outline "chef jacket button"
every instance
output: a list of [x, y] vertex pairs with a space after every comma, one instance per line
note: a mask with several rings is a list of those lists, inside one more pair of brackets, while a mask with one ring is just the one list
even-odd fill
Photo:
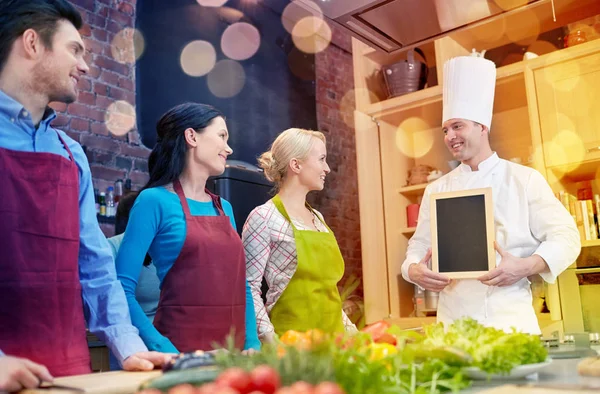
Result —
[[15, 122], [15, 118], [11, 117], [10, 120], [13, 124]]
[[25, 117], [29, 116], [28, 115], [28, 112], [25, 110], [22, 111], [22, 116]]

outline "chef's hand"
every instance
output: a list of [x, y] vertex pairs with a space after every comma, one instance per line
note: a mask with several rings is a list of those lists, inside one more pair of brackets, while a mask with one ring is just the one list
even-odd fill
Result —
[[447, 276], [434, 272], [427, 267], [431, 258], [431, 250], [428, 250], [425, 256], [419, 263], [410, 265], [408, 272], [409, 277], [412, 282], [427, 290], [436, 292], [440, 292], [452, 281]]
[[26, 359], [4, 355], [0, 357], [0, 392], [12, 392], [27, 388], [34, 388], [40, 385], [42, 381], [52, 382], [53, 378], [46, 367]]
[[125, 359], [123, 363], [123, 369], [127, 371], [149, 371], [161, 366], [169, 361], [173, 355], [154, 351], [149, 351], [145, 352], [139, 352], [132, 355]]
[[548, 267], [544, 260], [538, 255], [534, 255], [524, 258], [517, 257], [505, 251], [495, 242], [494, 244], [496, 251], [500, 254], [501, 258], [500, 264], [489, 272], [476, 279], [489, 286], [509, 286], [526, 277], [548, 271]]

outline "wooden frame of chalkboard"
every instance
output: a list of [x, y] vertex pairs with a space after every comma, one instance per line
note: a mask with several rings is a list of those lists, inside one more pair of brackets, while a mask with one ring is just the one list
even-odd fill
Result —
[[482, 188], [461, 191], [432, 194], [430, 199], [431, 209], [432, 271], [442, 274], [454, 279], [476, 278], [496, 267], [496, 259], [494, 247], [494, 237], [495, 239], [492, 193], [492, 188]]

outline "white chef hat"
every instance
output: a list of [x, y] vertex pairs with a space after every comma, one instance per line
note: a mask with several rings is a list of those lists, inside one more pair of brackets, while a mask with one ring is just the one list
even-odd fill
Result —
[[443, 89], [443, 116], [442, 123], [450, 119], [456, 118], [469, 120], [491, 127], [496, 79], [496, 68], [493, 62], [482, 57], [476, 56], [462, 56], [453, 58], [447, 61], [444, 66]]

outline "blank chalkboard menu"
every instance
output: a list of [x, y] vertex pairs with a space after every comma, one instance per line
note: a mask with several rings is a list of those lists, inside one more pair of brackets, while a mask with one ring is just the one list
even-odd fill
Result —
[[432, 249], [432, 270], [446, 275], [451, 278], [475, 278], [487, 272], [495, 267], [493, 203], [491, 188], [485, 188], [454, 192], [431, 194], [431, 227]]

